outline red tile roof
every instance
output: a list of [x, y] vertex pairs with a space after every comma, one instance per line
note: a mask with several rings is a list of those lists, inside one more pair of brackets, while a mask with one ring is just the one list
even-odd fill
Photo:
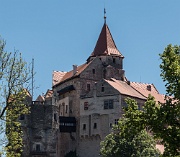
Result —
[[45, 100], [47, 98], [51, 98], [53, 93], [53, 90], [50, 90], [48, 89], [45, 95]]
[[121, 94], [133, 97], [142, 99], [147, 100], [145, 99], [147, 98], [142, 95], [129, 85], [128, 86], [127, 82], [114, 79], [113, 77], [111, 80], [104, 80], [107, 82], [114, 88], [120, 92]]
[[67, 72], [57, 71], [53, 71], [53, 77], [52, 84], [53, 86], [60, 82], [61, 81], [63, 77]]
[[111, 34], [109, 29], [107, 25], [106, 26], [106, 22], [103, 26], [103, 27], [100, 34], [97, 42], [93, 52], [92, 52], [91, 56], [107, 55], [114, 55], [118, 56], [117, 55], [121, 57], [123, 57], [119, 50], [117, 48]]
[[[139, 92], [144, 96], [147, 98], [149, 94], [150, 94], [156, 98], [154, 99], [158, 102], [163, 103], [165, 102], [164, 98], [165, 100], [165, 95], [160, 94], [157, 90], [153, 84], [142, 83], [134, 82], [130, 82], [130, 84], [133, 88]], [[148, 91], [148, 87], [150, 88]]]
[[83, 72], [84, 70], [91, 62], [87, 63], [85, 63], [79, 66], [77, 66], [77, 71], [74, 75], [73, 72], [73, 70], [72, 70], [68, 72], [63, 72], [63, 73], [59, 71], [60, 72], [55, 71], [54, 73], [53, 71], [53, 86], [57, 85], [67, 80], [77, 76]]

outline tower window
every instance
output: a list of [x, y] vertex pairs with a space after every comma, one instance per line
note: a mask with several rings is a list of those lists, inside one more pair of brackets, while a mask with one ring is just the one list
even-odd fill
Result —
[[92, 73], [95, 74], [95, 69], [92, 69]]
[[97, 127], [97, 123], [94, 123], [94, 127], [92, 128], [96, 129]]
[[86, 130], [86, 124], [83, 124], [83, 130]]
[[88, 82], [87, 87], [87, 91], [90, 91], [90, 84]]
[[114, 57], [113, 59], [113, 63], [116, 63], [116, 61]]
[[102, 84], [101, 91], [102, 92], [104, 92], [104, 86]]

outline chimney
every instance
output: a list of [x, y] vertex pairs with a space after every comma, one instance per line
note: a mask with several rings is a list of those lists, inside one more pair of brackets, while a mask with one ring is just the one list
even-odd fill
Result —
[[151, 85], [147, 85], [147, 90], [150, 91], [151, 91]]
[[77, 65], [73, 65], [73, 76], [78, 72], [77, 69]]
[[130, 81], [127, 81], [127, 84], [130, 85]]

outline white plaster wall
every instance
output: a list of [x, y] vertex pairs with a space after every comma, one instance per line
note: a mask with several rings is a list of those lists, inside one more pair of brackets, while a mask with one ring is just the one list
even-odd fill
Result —
[[[81, 116], [86, 115], [91, 115], [96, 113], [101, 115], [102, 114], [117, 114], [121, 112], [121, 99], [120, 95], [116, 95], [114, 96], [109, 96], [99, 97], [95, 97], [83, 99], [80, 100], [80, 114]], [[113, 100], [113, 104], [114, 108], [112, 109], [104, 109], [104, 100], [109, 100], [107, 99], [111, 99]], [[87, 102], [88, 102], [88, 110], [84, 110], [84, 103]]]

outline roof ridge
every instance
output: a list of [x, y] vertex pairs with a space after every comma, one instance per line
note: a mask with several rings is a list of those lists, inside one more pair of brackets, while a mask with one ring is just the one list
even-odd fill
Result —
[[78, 77], [85, 69], [86, 68], [91, 64], [93, 60], [89, 62], [86, 62], [78, 66], [77, 64], [77, 71], [73, 76], [73, 69], [65, 73], [61, 80], [56, 84], [52, 85], [54, 86], [52, 87], [57, 86], [62, 83], [66, 81], [75, 77]]
[[146, 97], [142, 94], [136, 90], [131, 86], [127, 84], [127, 82], [119, 80], [114, 79], [116, 78], [112, 78], [109, 80], [104, 80], [109, 84], [116, 90], [120, 93], [124, 95], [128, 95], [134, 97], [142, 99], [146, 99]]
[[53, 70], [53, 72], [57, 72], [68, 73], [66, 71]]
[[135, 83], [144, 84], [151, 85], [155, 85], [152, 83], [146, 83], [133, 81], [129, 81], [132, 83]]

